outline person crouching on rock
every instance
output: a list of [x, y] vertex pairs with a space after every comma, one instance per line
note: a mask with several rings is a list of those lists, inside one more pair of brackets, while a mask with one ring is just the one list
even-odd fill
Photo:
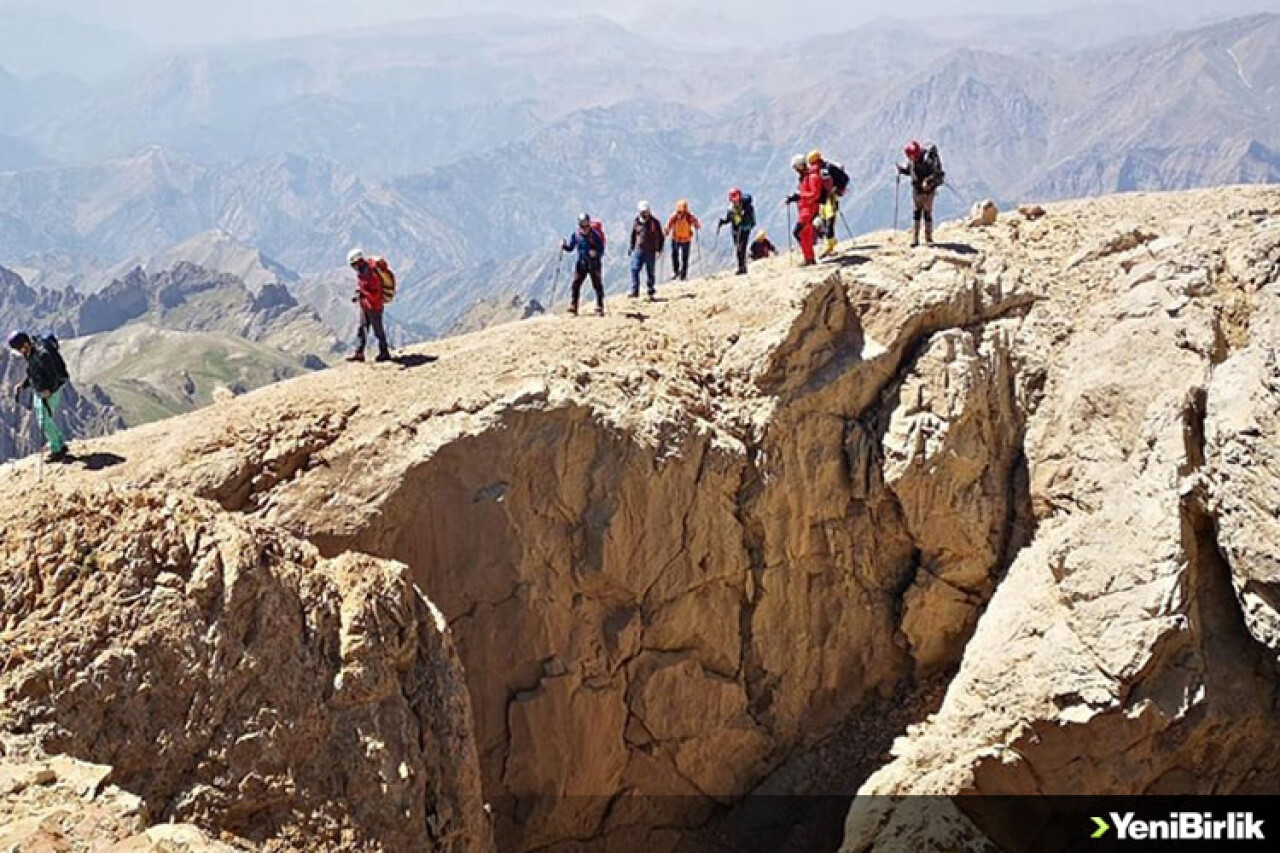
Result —
[[364, 350], [367, 342], [368, 332], [372, 328], [380, 349], [374, 361], [383, 362], [391, 359], [383, 321], [384, 305], [383, 280], [375, 265], [366, 258], [361, 250], [353, 249], [348, 255], [348, 263], [357, 275], [357, 292], [352, 301], [358, 303], [360, 308], [360, 320], [358, 328], [356, 351], [346, 359], [353, 362], [365, 361]]
[[68, 379], [68, 371], [59, 351], [56, 339], [51, 334], [39, 339], [34, 339], [25, 331], [13, 331], [8, 338], [8, 346], [26, 360], [27, 377], [13, 389], [15, 398], [19, 397], [24, 389], [31, 388], [35, 394], [34, 409], [36, 421], [49, 447], [48, 462], [62, 462], [69, 458], [69, 447], [55, 419], [61, 399], [61, 391]]
[[751, 244], [750, 249], [750, 258], [753, 260], [762, 260], [774, 255], [777, 253], [777, 249], [770, 240], [766, 231], [761, 230]]
[[605, 247], [602, 225], [594, 223], [588, 214], [584, 213], [579, 217], [577, 231], [567, 240], [562, 242], [562, 252], [576, 252], [577, 258], [574, 277], [571, 284], [571, 303], [569, 309], [570, 314], [577, 315], [581, 290], [584, 281], [589, 275], [596, 297], [597, 303], [596, 314], [602, 316], [604, 312], [604, 294], [602, 282], [602, 258]]

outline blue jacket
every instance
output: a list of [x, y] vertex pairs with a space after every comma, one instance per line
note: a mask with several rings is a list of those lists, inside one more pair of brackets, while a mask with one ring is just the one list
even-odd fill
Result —
[[[588, 229], [585, 234], [580, 230], [575, 232], [562, 246], [563, 251], [570, 252], [577, 251], [577, 263], [581, 266], [599, 265], [604, 251], [604, 245], [599, 235], [592, 229]], [[592, 257], [591, 252], [596, 254]]]

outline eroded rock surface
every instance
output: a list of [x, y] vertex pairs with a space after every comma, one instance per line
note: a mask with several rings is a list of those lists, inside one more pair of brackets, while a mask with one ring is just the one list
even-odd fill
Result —
[[48, 483], [39, 494], [9, 495], [1, 508], [5, 522], [0, 580], [0, 730], [20, 735], [43, 755], [62, 754], [107, 766], [106, 781], [137, 798], [137, 822], [187, 822], [236, 836], [266, 849], [485, 849], [486, 835], [465, 686], [441, 617], [414, 589], [402, 567], [353, 554], [326, 561], [311, 546], [252, 521], [226, 514], [204, 501], [137, 489]]
[[[1005, 217], [987, 229], [942, 226], [937, 248], [908, 251], [900, 236], [874, 235], [832, 264], [802, 272], [777, 259], [735, 276], [670, 287], [659, 305], [616, 302], [607, 318], [542, 317], [431, 345], [402, 365], [359, 365], [296, 380], [93, 444], [128, 461], [102, 472], [68, 472], [66, 487], [175, 491], [220, 520], [314, 543], [320, 568], [402, 562], [393, 612], [418, 614], [405, 577], [441, 607], [465, 670], [479, 764], [462, 763], [458, 804], [478, 774], [503, 849], [699, 849], [699, 835], [749, 792], [852, 793], [891, 739], [885, 721], [937, 709], [895, 745], [893, 761], [862, 786], [865, 793], [1253, 791], [1275, 785], [1276, 565], [1266, 546], [1275, 521], [1276, 275], [1280, 268], [1280, 190], [1264, 187], [1047, 205], [1041, 218]], [[429, 635], [415, 647], [371, 615], [357, 656], [326, 657], [351, 708], [326, 706], [316, 727], [377, 706], [392, 734], [418, 694], [393, 695], [410, 656], [438, 661]], [[850, 815], [848, 850], [929, 849], [961, 838], [978, 846], [1002, 841], [959, 805], [940, 823], [887, 798]], [[161, 801], [196, 821], [223, 808], [216, 825], [260, 843], [266, 821], [232, 807], [257, 792], [198, 797], [216, 769], [182, 757]], [[305, 811], [326, 826], [372, 826], [385, 766], [373, 759], [334, 806], [330, 776], [309, 769], [317, 795]], [[442, 844], [486, 827], [459, 804], [444, 833], [426, 817], [420, 829]], [[277, 795], [270, 740], [243, 753], [254, 783]], [[306, 680], [250, 701], [311, 706], [321, 694]], [[353, 592], [350, 571], [331, 592], [376, 613], [377, 588]], [[63, 710], [61, 751], [93, 745], [74, 740], [75, 702]], [[21, 490], [38, 472], [27, 463], [5, 474]], [[137, 763], [85, 753], [125, 774]], [[294, 640], [303, 672], [314, 641]], [[932, 688], [955, 674], [939, 708]], [[831, 745], [864, 735], [856, 750]]]
[[[1053, 208], [1032, 234], [1057, 257], [1070, 257], [1059, 295], [1034, 307], [1013, 342], [1022, 375], [1036, 378], [1038, 402], [1028, 416], [1026, 455], [1037, 532], [991, 600], [939, 712], [895, 745], [895, 761], [868, 780], [862, 794], [1057, 794], [1264, 793], [1280, 784], [1280, 723], [1277, 714], [1277, 525], [1280, 479], [1276, 448], [1280, 287], [1280, 190], [1266, 189], [1099, 201], [1090, 216], [1131, 220], [1101, 237], [1082, 214]], [[848, 823], [846, 851], [892, 851], [986, 843], [1013, 844], [995, 827], [956, 813], [946, 820], [911, 801], [869, 800], [854, 807]]]

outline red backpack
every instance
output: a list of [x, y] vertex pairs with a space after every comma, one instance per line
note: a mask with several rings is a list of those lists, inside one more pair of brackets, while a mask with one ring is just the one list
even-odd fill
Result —
[[591, 228], [600, 239], [600, 253], [603, 254], [606, 247], [606, 238], [603, 223], [599, 220], [592, 220], [591, 224]]

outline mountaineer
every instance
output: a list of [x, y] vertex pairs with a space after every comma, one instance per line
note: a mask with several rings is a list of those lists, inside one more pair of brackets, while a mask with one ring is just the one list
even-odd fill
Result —
[[68, 444], [56, 421], [56, 414], [61, 401], [61, 391], [69, 378], [67, 367], [61, 355], [57, 339], [51, 334], [36, 338], [23, 331], [13, 331], [8, 338], [8, 346], [26, 360], [26, 378], [13, 389], [16, 400], [24, 389], [31, 388], [34, 394], [34, 410], [37, 424], [49, 447], [48, 461], [61, 462], [69, 458]]
[[767, 232], [762, 229], [751, 244], [749, 253], [751, 260], [762, 260], [776, 254], [777, 250], [773, 243], [769, 240]]
[[631, 269], [631, 284], [630, 297], [635, 298], [639, 297], [640, 273], [643, 268], [646, 273], [647, 295], [650, 302], [656, 298], [655, 285], [655, 267], [658, 256], [662, 253], [664, 246], [663, 228], [654, 217], [648, 201], [640, 201], [637, 207], [638, 211], [630, 237]]
[[604, 294], [602, 282], [602, 259], [605, 249], [605, 238], [602, 224], [592, 220], [588, 214], [582, 213], [578, 220], [578, 230], [567, 240], [562, 242], [561, 247], [563, 252], [576, 252], [577, 258], [574, 277], [571, 286], [571, 301], [569, 314], [577, 315], [581, 290], [584, 281], [589, 275], [597, 300], [596, 315], [604, 315]]
[[695, 236], [695, 232], [700, 231], [701, 225], [697, 217], [690, 212], [688, 200], [677, 201], [675, 212], [668, 219], [664, 234], [671, 239], [672, 279], [687, 280], [688, 276], [690, 249], [691, 243]]
[[360, 249], [353, 249], [348, 255], [348, 264], [357, 273], [357, 292], [352, 301], [359, 304], [360, 312], [356, 350], [347, 357], [348, 361], [361, 362], [365, 360], [364, 352], [370, 328], [377, 338], [379, 349], [374, 361], [383, 362], [391, 360], [384, 324], [384, 309], [389, 295], [394, 296], [394, 277], [382, 258], [367, 258]]
[[919, 245], [921, 219], [925, 222], [925, 243], [933, 244], [933, 214], [934, 198], [938, 188], [944, 183], [945, 177], [936, 145], [922, 146], [920, 142], [912, 140], [903, 148], [908, 164], [896, 166], [899, 174], [910, 176], [913, 194], [913, 217], [912, 248]]
[[825, 239], [824, 248], [820, 257], [827, 258], [835, 252], [838, 244], [837, 233], [837, 220], [840, 214], [840, 201], [848, 188], [850, 180], [847, 172], [842, 165], [824, 158], [821, 164], [823, 179], [824, 194], [820, 203], [819, 214]]
[[823, 159], [820, 151], [814, 150], [807, 156], [802, 165], [798, 160], [793, 160], [793, 167], [801, 174], [798, 191], [786, 199], [787, 204], [798, 203], [798, 216], [795, 232], [800, 244], [806, 266], [816, 264], [815, 249], [817, 235], [816, 224], [824, 192], [829, 192], [828, 179], [824, 179], [822, 168]]
[[743, 193], [741, 189], [734, 187], [728, 193], [729, 207], [724, 217], [718, 221], [717, 233], [726, 224], [731, 225], [731, 234], [734, 242], [737, 262], [737, 275], [747, 274], [747, 250], [751, 235], [756, 223], [753, 201], [751, 195]]

